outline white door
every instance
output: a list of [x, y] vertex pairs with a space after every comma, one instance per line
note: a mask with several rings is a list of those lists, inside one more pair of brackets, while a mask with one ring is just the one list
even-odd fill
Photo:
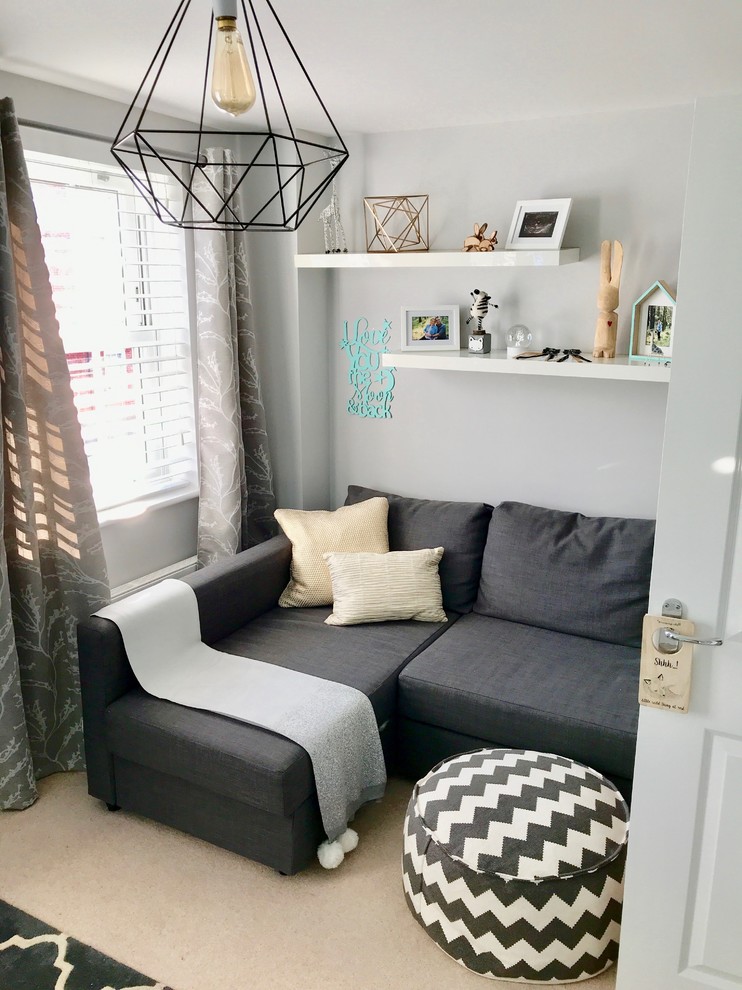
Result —
[[742, 469], [742, 97], [698, 101], [696, 109], [679, 273], [677, 319], [658, 509], [658, 522], [649, 611], [660, 615], [663, 600], [674, 597], [685, 603], [685, 616], [696, 623], [695, 636], [724, 638], [721, 647], [695, 647], [689, 714], [641, 708], [617, 990], [695, 990], [699, 988], [742, 989], [742, 527], [739, 522]]

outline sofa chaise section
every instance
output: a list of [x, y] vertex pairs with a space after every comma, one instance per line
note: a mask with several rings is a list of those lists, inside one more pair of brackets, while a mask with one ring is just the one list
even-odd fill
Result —
[[[311, 861], [323, 836], [311, 762], [302, 747], [274, 733], [209, 712], [190, 709], [149, 696], [135, 682], [118, 628], [111, 621], [95, 616], [81, 624], [78, 631], [89, 793], [116, 807], [142, 814], [247, 856], [287, 874], [299, 871]], [[290, 543], [280, 536], [187, 577], [197, 597], [203, 641], [223, 651], [289, 667], [349, 685], [367, 694], [373, 705], [386, 752], [391, 759], [398, 673], [407, 660], [439, 635], [446, 625], [412, 622], [378, 623], [370, 633], [368, 627], [333, 628], [323, 623], [330, 609], [283, 609], [275, 606], [289, 576]]]

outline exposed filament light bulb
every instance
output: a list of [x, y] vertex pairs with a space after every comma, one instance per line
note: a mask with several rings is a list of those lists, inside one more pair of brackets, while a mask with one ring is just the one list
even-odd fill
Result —
[[256, 89], [241, 36], [236, 24], [236, 0], [219, 0], [214, 5], [214, 13], [217, 28], [213, 63], [211, 93], [215, 105], [233, 116], [237, 116], [251, 109], [257, 98]]

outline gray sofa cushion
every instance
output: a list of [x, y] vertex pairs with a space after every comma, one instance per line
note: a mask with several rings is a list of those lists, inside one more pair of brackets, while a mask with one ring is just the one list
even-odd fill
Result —
[[492, 514], [482, 566], [480, 588], [474, 612], [490, 616], [626, 646], [640, 646], [642, 619], [647, 609], [655, 524], [653, 520], [593, 517], [513, 502], [502, 502]]
[[374, 497], [383, 496], [389, 500], [388, 526], [390, 551], [404, 551], [443, 546], [445, 552], [439, 568], [444, 608], [461, 613], [470, 612], [476, 598], [482, 560], [492, 506], [484, 503], [477, 503], [418, 499], [351, 485], [348, 489], [346, 504], [353, 504]]
[[328, 626], [323, 623], [332, 610], [325, 608], [275, 608], [214, 645], [218, 650], [280, 665], [354, 687], [369, 696], [380, 725], [395, 714], [397, 675], [409, 657], [441, 634], [449, 623], [426, 623], [414, 621], [385, 622], [343, 627]]
[[398, 709], [400, 716], [506, 746], [533, 749], [568, 756], [608, 774], [632, 778], [638, 715], [639, 650], [473, 614], [462, 616], [446, 634], [411, 661], [400, 674]]

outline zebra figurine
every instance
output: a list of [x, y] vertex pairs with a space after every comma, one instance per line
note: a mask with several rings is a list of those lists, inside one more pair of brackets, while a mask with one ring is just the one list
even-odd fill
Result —
[[[476, 319], [477, 325], [476, 334], [484, 334], [482, 326], [484, 317], [488, 314], [490, 304], [491, 296], [484, 291], [475, 288], [470, 294], [474, 300], [470, 308], [470, 316], [466, 319], [467, 326], [472, 319]], [[494, 308], [498, 308], [497, 304], [492, 304]]]

